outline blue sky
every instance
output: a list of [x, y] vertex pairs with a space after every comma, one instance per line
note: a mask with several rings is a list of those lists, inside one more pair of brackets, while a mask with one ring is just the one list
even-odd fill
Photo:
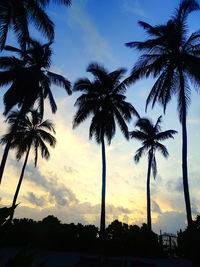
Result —
[[[90, 119], [72, 131], [72, 120], [75, 112], [74, 103], [79, 94], [75, 93], [69, 97], [62, 88], [52, 88], [58, 107], [56, 115], [51, 114], [47, 102], [46, 106], [45, 117], [53, 120], [56, 125], [56, 136], [58, 143], [55, 149], [51, 151], [51, 157], [49, 161], [39, 159], [37, 170], [33, 166], [33, 157], [30, 157], [19, 197], [20, 204], [16, 211], [16, 217], [31, 217], [35, 219], [40, 219], [52, 213], [64, 222], [78, 222], [99, 224], [101, 192], [101, 147], [88, 139], [88, 130]], [[131, 41], [142, 41], [147, 37], [137, 23], [140, 19], [153, 25], [164, 23], [170, 18], [179, 2], [174, 0], [104, 0], [100, 1], [90, 0], [73, 0], [71, 8], [51, 4], [47, 12], [55, 24], [55, 40], [53, 47], [52, 65], [51, 70], [67, 77], [72, 83], [81, 77], [93, 78], [85, 71], [90, 62], [96, 61], [102, 64], [110, 71], [123, 67], [127, 68], [127, 76], [139, 55], [137, 51], [125, 47], [125, 43]], [[116, 135], [111, 144], [107, 149], [107, 191], [106, 200], [107, 204], [106, 215], [107, 224], [116, 219], [132, 224], [140, 224], [146, 221], [146, 182], [147, 160], [145, 156], [137, 166], [133, 161], [133, 157], [136, 150], [141, 145], [131, 139], [128, 143], [117, 128]], [[163, 118], [163, 129], [174, 129], [179, 132], [174, 139], [164, 143], [168, 148], [170, 156], [167, 161], [157, 154], [158, 175], [156, 179], [151, 181], [153, 229], [158, 232], [161, 228], [163, 231], [176, 232], [180, 227], [184, 229], [186, 220], [181, 174], [181, 129], [176, 108], [176, 98], [169, 105]], [[193, 89], [191, 105], [188, 114], [188, 158], [189, 180], [192, 208], [194, 216], [200, 212], [200, 187], [199, 147], [200, 139], [200, 116], [199, 95]], [[144, 110], [146, 98], [153, 83], [153, 79], [144, 79], [127, 88], [127, 100], [133, 104], [141, 116], [149, 116], [155, 122], [162, 113], [162, 108], [157, 104], [153, 110], [149, 107], [147, 115]], [[0, 191], [2, 205], [9, 205], [13, 196], [23, 161], [18, 163], [15, 159], [15, 153], [11, 151]], [[200, 12], [191, 13], [188, 21], [190, 32], [198, 30]], [[8, 44], [14, 44], [14, 37], [11, 32], [8, 39]], [[44, 39], [33, 29], [33, 36], [44, 41]], [[134, 126], [134, 117], [129, 126], [131, 131]], [[5, 132], [6, 127], [4, 123], [0, 133]], [[3, 123], [4, 118], [0, 116]]]

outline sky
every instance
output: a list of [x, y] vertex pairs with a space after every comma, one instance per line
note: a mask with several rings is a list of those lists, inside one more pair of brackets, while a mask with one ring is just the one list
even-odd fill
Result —
[[[33, 154], [30, 155], [18, 200], [19, 205], [16, 210], [15, 217], [20, 218], [24, 217], [39, 220], [50, 214], [56, 216], [64, 223], [78, 223], [99, 225], [101, 196], [101, 147], [93, 140], [89, 140], [89, 132], [90, 118], [75, 129], [72, 128], [73, 117], [76, 111], [74, 104], [79, 94], [78, 92], [69, 97], [62, 88], [52, 87], [58, 108], [57, 114], [52, 115], [47, 100], [44, 119], [50, 119], [55, 123], [57, 144], [55, 149], [50, 149], [51, 156], [49, 160], [39, 158], [37, 168], [34, 167]], [[108, 0], [72, 0], [71, 8], [51, 4], [47, 11], [50, 17], [55, 22], [55, 40], [52, 46], [53, 52], [51, 70], [66, 77], [72, 84], [79, 78], [87, 77], [92, 80], [91, 75], [85, 71], [90, 62], [98, 62], [111, 72], [121, 67], [125, 67], [127, 72], [124, 78], [128, 77], [133, 66], [139, 56], [138, 52], [126, 47], [124, 43], [132, 41], [143, 41], [147, 36], [137, 23], [140, 19], [153, 25], [164, 23], [170, 18], [180, 1], [175, 0]], [[140, 80], [128, 88], [126, 93], [127, 99], [134, 106], [141, 116], [146, 116], [155, 122], [159, 116], [163, 115], [162, 130], [174, 129], [178, 131], [174, 138], [163, 142], [168, 149], [170, 155], [167, 160], [156, 154], [158, 171], [156, 179], [151, 178], [151, 199], [153, 230], [158, 233], [160, 229], [164, 232], [173, 232], [186, 227], [186, 219], [182, 180], [181, 163], [181, 128], [178, 118], [176, 98], [172, 98], [164, 116], [162, 106], [156, 105], [152, 111], [151, 106], [145, 114], [145, 102], [154, 80], [150, 78]], [[133, 156], [141, 144], [137, 141], [124, 139], [118, 127], [110, 146], [106, 146], [107, 173], [106, 196], [106, 225], [117, 219], [125, 223], [140, 225], [146, 221], [146, 192], [147, 156], [143, 157], [137, 165], [133, 162]], [[187, 118], [188, 128], [188, 164], [189, 184], [193, 218], [200, 213], [200, 160], [200, 116], [199, 95], [191, 85], [192, 95]], [[0, 199], [2, 207], [11, 205], [23, 163], [23, 158], [17, 163], [15, 156], [15, 151], [10, 151], [0, 190]], [[199, 20], [200, 12], [193, 12], [188, 19], [189, 31], [191, 33], [199, 29]], [[5, 118], [1, 115], [0, 120], [1, 126], [0, 135], [4, 134], [6, 130]], [[15, 44], [15, 36], [10, 32], [8, 37], [7, 44], [11, 45]], [[46, 41], [36, 30], [32, 30], [32, 36], [44, 42]], [[2, 88], [0, 93], [1, 97], [0, 110], [2, 115], [3, 109], [2, 98], [6, 88]], [[133, 118], [129, 125], [129, 130], [133, 130], [137, 118]], [[0, 156], [2, 155], [3, 147], [1, 147]]]

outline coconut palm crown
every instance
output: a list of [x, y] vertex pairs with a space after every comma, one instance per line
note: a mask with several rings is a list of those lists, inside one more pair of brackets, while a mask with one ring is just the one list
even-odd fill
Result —
[[[13, 30], [17, 37], [17, 39], [23, 50], [25, 50], [27, 40], [30, 38], [28, 26], [30, 20], [34, 25], [44, 36], [48, 38], [48, 40], [53, 40], [54, 36], [54, 24], [45, 12], [45, 7], [49, 4], [50, 0], [1, 0], [0, 5], [0, 50], [4, 50], [3, 49], [5, 45], [8, 31], [11, 29]], [[71, 0], [54, 0], [55, 3], [62, 4], [69, 6], [71, 5]]]
[[146, 118], [139, 118], [135, 125], [135, 126], [140, 129], [133, 131], [130, 132], [130, 137], [138, 140], [142, 142], [142, 147], [139, 148], [136, 152], [134, 158], [135, 162], [138, 163], [141, 157], [146, 153], [147, 153], [148, 157], [148, 161], [147, 184], [147, 224], [150, 230], [151, 228], [151, 213], [150, 190], [150, 180], [151, 170], [152, 170], [154, 178], [154, 180], [157, 174], [157, 166], [155, 154], [157, 150], [158, 151], [166, 158], [167, 158], [169, 154], [167, 148], [160, 142], [170, 138], [174, 138], [173, 135], [178, 132], [174, 130], [161, 131], [161, 120], [162, 116], [160, 116], [157, 121], [155, 125], [153, 123], [150, 119]]
[[25, 52], [17, 48], [11, 46], [7, 46], [4, 48], [8, 51], [18, 54], [18, 57], [12, 56], [8, 56], [0, 57], [0, 69], [3, 69], [0, 72], [0, 87], [10, 85], [7, 91], [4, 96], [4, 101], [5, 109], [4, 114], [7, 115], [10, 110], [17, 104], [23, 108], [24, 112], [30, 109], [35, 103], [37, 99], [42, 113], [43, 111], [43, 100], [48, 97], [51, 107], [53, 113], [56, 113], [57, 108], [51, 89], [52, 84], [63, 87], [67, 92], [69, 94], [71, 94], [71, 85], [69, 81], [62, 76], [49, 71], [51, 64], [51, 59], [52, 51], [50, 47], [52, 42], [42, 44], [38, 41], [29, 39], [29, 46]]
[[56, 138], [49, 132], [55, 133], [55, 127], [53, 123], [49, 120], [42, 120], [41, 113], [36, 110], [30, 110], [29, 114], [19, 117], [19, 111], [11, 111], [7, 117], [6, 122], [10, 125], [6, 134], [1, 137], [0, 143], [3, 145], [7, 143], [10, 137], [13, 132], [13, 127], [15, 127], [15, 121], [19, 119], [18, 125], [11, 142], [10, 148], [16, 150], [16, 160], [20, 160], [24, 153], [28, 151], [29, 147], [33, 146], [35, 153], [35, 166], [36, 168], [38, 157], [38, 149], [41, 150], [41, 156], [48, 160], [50, 155], [48, 148], [45, 144], [46, 141], [50, 146], [55, 147], [56, 143]]
[[170, 20], [165, 24], [156, 26], [152, 26], [145, 22], [140, 21], [139, 23], [144, 29], [150, 37], [143, 42], [130, 42], [126, 44], [129, 47], [137, 49], [143, 53], [132, 69], [131, 76], [127, 79], [127, 83], [135, 82], [137, 80], [143, 77], [153, 76], [156, 80], [146, 101], [146, 108], [151, 102], [153, 107], [157, 101], [162, 104], [165, 112], [168, 103], [174, 95], [177, 97], [178, 103], [178, 112], [180, 121], [182, 125], [182, 161], [183, 183], [187, 217], [188, 225], [192, 226], [192, 219], [188, 182], [187, 159], [187, 137], [186, 118], [188, 109], [191, 99], [191, 85], [194, 85], [195, 89], [199, 92], [200, 80], [200, 31], [195, 32], [188, 36], [188, 31], [187, 18], [190, 13], [199, 9], [199, 4], [194, 0], [183, 0]]
[[[17, 199], [19, 193], [28, 159], [31, 148], [33, 146], [35, 157], [34, 161], [36, 168], [38, 157], [38, 151], [40, 150], [42, 157], [48, 160], [50, 156], [49, 150], [45, 143], [49, 144], [51, 147], [55, 147], [56, 143], [56, 138], [50, 133], [52, 132], [55, 134], [54, 126], [52, 122], [48, 120], [43, 121], [40, 113], [36, 110], [31, 110], [29, 115], [19, 116], [19, 111], [15, 111], [11, 112], [7, 118], [7, 122], [8, 122], [10, 126], [7, 133], [1, 139], [0, 143], [5, 144], [10, 141], [10, 134], [12, 137], [12, 141], [9, 148], [16, 150], [16, 157], [19, 161], [23, 155], [26, 154], [19, 181], [16, 190], [13, 200], [12, 207], [15, 207]], [[17, 129], [16, 128], [13, 135], [13, 127], [15, 127], [15, 121], [18, 120]], [[14, 209], [9, 219], [12, 220], [14, 213]]]

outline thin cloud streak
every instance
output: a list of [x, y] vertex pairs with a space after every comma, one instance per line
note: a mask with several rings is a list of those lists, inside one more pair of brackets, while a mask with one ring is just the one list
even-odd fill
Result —
[[81, 33], [82, 41], [84, 42], [86, 51], [90, 55], [91, 61], [94, 60], [100, 61], [107, 60], [113, 62], [114, 64], [118, 64], [118, 60], [115, 55], [114, 55], [110, 46], [105, 37], [101, 35], [101, 34], [98, 29], [94, 24], [92, 21], [92, 19], [86, 11], [83, 5], [78, 4], [74, 2], [69, 13], [68, 12], [69, 18], [67, 22], [68, 24], [71, 28], [77, 28], [77, 26]]
[[143, 8], [142, 8], [139, 0], [121, 0], [120, 3], [120, 4], [122, 11], [135, 14], [145, 18], [147, 18], [147, 16]]

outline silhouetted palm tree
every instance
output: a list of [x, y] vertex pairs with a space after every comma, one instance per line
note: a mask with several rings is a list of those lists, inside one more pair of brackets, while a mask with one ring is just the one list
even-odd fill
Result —
[[[30, 111], [31, 116], [25, 115], [20, 117], [17, 128], [13, 136], [13, 128], [15, 124], [15, 120], [18, 120], [19, 115], [19, 111], [14, 111], [8, 116], [7, 121], [10, 125], [10, 127], [7, 134], [4, 135], [1, 140], [1, 144], [6, 144], [10, 139], [10, 135], [12, 135], [12, 141], [10, 147], [17, 150], [16, 156], [17, 160], [20, 160], [22, 156], [26, 153], [25, 161], [24, 162], [20, 177], [15, 194], [13, 200], [12, 206], [15, 207], [22, 181], [24, 176], [24, 172], [26, 167], [31, 147], [33, 147], [35, 154], [35, 166], [36, 168], [38, 157], [38, 150], [42, 151], [41, 152], [41, 156], [45, 158], [45, 159], [49, 159], [50, 155], [48, 148], [45, 143], [48, 143], [50, 146], [55, 147], [56, 141], [55, 137], [49, 132], [53, 132], [55, 134], [54, 126], [52, 122], [48, 120], [42, 121], [42, 118], [39, 112], [35, 110]], [[12, 220], [14, 213], [14, 211], [10, 218]]]
[[74, 91], [81, 91], [82, 95], [76, 100], [75, 105], [78, 109], [75, 115], [73, 123], [73, 128], [77, 127], [81, 123], [87, 119], [91, 114], [92, 118], [89, 131], [89, 138], [95, 137], [97, 143], [102, 145], [102, 196], [101, 209], [100, 232], [100, 236], [103, 240], [105, 237], [105, 204], [106, 182], [106, 168], [105, 145], [104, 140], [106, 137], [109, 145], [113, 137], [114, 137], [117, 123], [126, 139], [130, 138], [129, 137], [128, 129], [125, 121], [129, 122], [133, 114], [139, 116], [134, 107], [129, 103], [125, 101], [126, 97], [124, 95], [127, 86], [122, 82], [120, 80], [125, 72], [125, 70], [121, 68], [115, 71], [109, 73], [104, 67], [96, 63], [91, 63], [86, 70], [94, 75], [94, 81], [91, 82], [88, 78], [80, 79], [74, 84]]
[[145, 152], [148, 154], [148, 160], [147, 183], [147, 224], [150, 230], [151, 230], [151, 211], [150, 190], [150, 180], [151, 170], [152, 168], [154, 179], [155, 179], [157, 172], [157, 166], [156, 161], [155, 154], [157, 150], [161, 152], [164, 157], [167, 158], [169, 154], [165, 146], [159, 142], [169, 138], [173, 138], [173, 134], [178, 133], [174, 130], [168, 130], [163, 132], [162, 133], [160, 124], [161, 122], [161, 117], [163, 116], [160, 116], [157, 121], [155, 125], [153, 125], [152, 121], [146, 118], [141, 118], [136, 122], [136, 126], [140, 129], [135, 131], [130, 132], [130, 137], [138, 140], [142, 142], [142, 147], [137, 150], [134, 159], [137, 164]]
[[[11, 83], [11, 84], [4, 96], [5, 109], [4, 114], [7, 115], [10, 110], [17, 104], [21, 109], [19, 115], [24, 114], [38, 101], [41, 114], [43, 115], [44, 105], [44, 99], [48, 97], [53, 114], [56, 112], [57, 108], [51, 89], [52, 84], [63, 87], [68, 92], [66, 93], [71, 94], [71, 85], [69, 81], [62, 76], [49, 71], [51, 63], [51, 56], [52, 52], [50, 46], [51, 42], [43, 45], [34, 40], [29, 40], [29, 47], [25, 52], [17, 48], [8, 45], [5, 50], [16, 52], [20, 57], [15, 57], [11, 56], [7, 57], [0, 57], [0, 68], [4, 70], [0, 72], [0, 86], [5, 86]], [[6, 145], [3, 156], [0, 169], [0, 183], [2, 178], [11, 140]], [[12, 131], [14, 131], [18, 121], [16, 120], [16, 124]]]
[[200, 85], [200, 33], [198, 31], [188, 36], [187, 16], [193, 11], [199, 9], [199, 6], [195, 0], [183, 0], [177, 9], [171, 20], [168, 21], [166, 25], [155, 26], [155, 27], [141, 21], [139, 23], [150, 36], [151, 38], [143, 42], [135, 42], [127, 43], [127, 47], [136, 48], [144, 53], [136, 63], [132, 70], [131, 76], [128, 78], [127, 83], [141, 78], [145, 76], [147, 77], [151, 75], [157, 79], [146, 101], [146, 108], [151, 101], [152, 103], [152, 108], [156, 102], [160, 102], [163, 106], [165, 111], [167, 105], [173, 95], [176, 95], [178, 99], [178, 106], [179, 118], [182, 125], [182, 161], [183, 183], [187, 217], [188, 225], [191, 226], [192, 220], [190, 201], [188, 182], [187, 159], [187, 139], [186, 118], [188, 107], [190, 103], [190, 97], [191, 93], [190, 82], [195, 85]]
[[[54, 36], [54, 25], [53, 23], [45, 12], [45, 7], [49, 4], [50, 0], [1, 0], [0, 5], [0, 51], [4, 48], [8, 31], [9, 29], [13, 29], [22, 48], [25, 49], [26, 45], [26, 42], [29, 38], [29, 34], [28, 25], [29, 21], [32, 21], [36, 28], [46, 37], [50, 40], [53, 40]], [[53, 0], [60, 4], [64, 4], [70, 6], [72, 2], [69, 0]]]

